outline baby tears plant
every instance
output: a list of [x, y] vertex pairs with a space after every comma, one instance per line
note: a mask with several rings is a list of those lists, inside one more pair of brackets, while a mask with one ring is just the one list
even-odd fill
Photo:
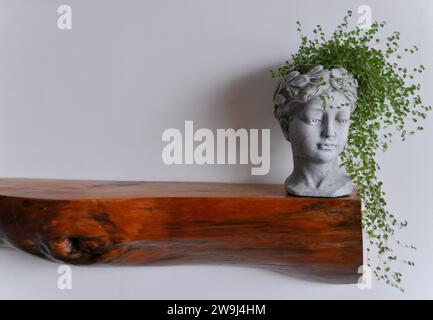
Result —
[[[398, 221], [394, 214], [388, 211], [383, 184], [377, 177], [377, 173], [380, 168], [375, 158], [379, 150], [386, 151], [396, 135], [403, 141], [409, 136], [424, 128], [419, 125], [420, 120], [425, 119], [432, 106], [424, 104], [419, 93], [421, 86], [415, 80], [415, 76], [425, 70], [425, 65], [420, 65], [414, 68], [409, 68], [401, 64], [403, 56], [418, 51], [418, 46], [400, 49], [400, 32], [394, 32], [386, 37], [379, 36], [380, 32], [386, 26], [386, 22], [373, 22], [370, 28], [366, 29], [357, 26], [351, 29], [348, 24], [353, 12], [348, 11], [342, 22], [328, 38], [319, 24], [313, 31], [314, 37], [310, 39], [302, 33], [301, 22], [297, 21], [297, 30], [301, 36], [301, 43], [298, 51], [276, 71], [272, 71], [272, 76], [284, 84], [290, 72], [296, 70], [303, 73], [318, 65], [330, 69], [342, 67], [349, 71], [358, 81], [358, 97], [356, 109], [351, 117], [350, 131], [348, 142], [340, 155], [341, 164], [354, 181], [362, 201], [362, 211], [363, 228], [368, 240], [367, 247], [367, 265], [371, 267], [376, 278], [403, 291], [401, 273], [395, 270], [394, 262], [397, 261], [414, 267], [414, 261], [397, 258], [393, 251], [392, 242], [408, 248], [415, 249], [413, 245], [402, 244], [395, 236], [397, 230], [407, 226], [407, 221]], [[372, 268], [371, 253], [378, 254], [377, 264]]]

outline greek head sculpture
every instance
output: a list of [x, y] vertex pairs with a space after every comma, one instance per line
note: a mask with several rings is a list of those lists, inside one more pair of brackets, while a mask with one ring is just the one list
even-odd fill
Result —
[[340, 153], [347, 143], [351, 116], [356, 108], [358, 82], [345, 68], [337, 68], [328, 70], [319, 65], [304, 74], [293, 70], [279, 85], [274, 94], [275, 115], [279, 122], [285, 137], [291, 144], [293, 157], [293, 171], [285, 182], [285, 189], [288, 194], [300, 196], [325, 197], [336, 197], [350, 195], [353, 191], [354, 185], [350, 178], [338, 162]]

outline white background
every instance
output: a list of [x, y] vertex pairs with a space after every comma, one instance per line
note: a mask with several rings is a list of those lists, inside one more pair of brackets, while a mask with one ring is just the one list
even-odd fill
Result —
[[[356, 13], [358, 5], [367, 4], [372, 7], [374, 18], [388, 21], [388, 31], [400, 30], [403, 46], [418, 45], [421, 51], [410, 63], [423, 63], [430, 67], [420, 79], [424, 87], [424, 100], [433, 104], [433, 45], [431, 38], [433, 27], [433, 2], [428, 0], [404, 1], [363, 1], [223, 0], [214, 1], [192, 0], [118, 0], [68, 1], [0, 0], [0, 177], [17, 177], [126, 180], [166, 180], [282, 183], [292, 168], [290, 145], [285, 142], [273, 116], [272, 93], [275, 84], [268, 71], [290, 57], [300, 43], [295, 30], [295, 20], [301, 20], [308, 31], [318, 23], [331, 32], [349, 8]], [[409, 222], [409, 227], [399, 233], [399, 238], [417, 246], [416, 252], [397, 249], [397, 255], [415, 260], [416, 268], [401, 267], [406, 294], [374, 281], [372, 290], [361, 290], [355, 285], [334, 285], [299, 279], [259, 269], [223, 266], [144, 267], [73, 267], [73, 290], [62, 291], [57, 288], [57, 265], [10, 249], [0, 249], [0, 298], [66, 298], [223, 299], [354, 298], [433, 298], [432, 182], [433, 178], [433, 116], [423, 123], [426, 130], [404, 142], [396, 142], [389, 151], [379, 156], [390, 211]], [[250, 165], [165, 166], [161, 160], [162, 132], [169, 127], [183, 129], [184, 120], [193, 120], [196, 128], [271, 128], [271, 172], [266, 176], [250, 176]], [[57, 27], [57, 7], [62, 4], [72, 5], [73, 30], [60, 32]]]

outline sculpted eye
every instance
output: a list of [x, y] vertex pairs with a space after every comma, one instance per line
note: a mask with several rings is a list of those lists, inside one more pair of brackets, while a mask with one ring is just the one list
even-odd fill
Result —
[[308, 121], [313, 124], [317, 124], [321, 123], [321, 119], [316, 118], [312, 118]]
[[341, 124], [347, 124], [349, 121], [349, 119], [338, 119], [337, 121]]

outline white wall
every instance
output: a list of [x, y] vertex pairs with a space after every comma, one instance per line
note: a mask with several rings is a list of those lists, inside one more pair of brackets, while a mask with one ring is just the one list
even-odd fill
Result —
[[[92, 0], [39, 1], [27, 0], [0, 0], [0, 177], [19, 177], [130, 180], [180, 180], [282, 183], [292, 167], [290, 148], [283, 138], [273, 116], [271, 97], [274, 84], [268, 70], [278, 65], [294, 52], [299, 42], [294, 23], [299, 18], [309, 30], [318, 23], [331, 31], [348, 9], [355, 11], [359, 5], [370, 4], [375, 18], [389, 21], [389, 31], [401, 30], [403, 45], [417, 44], [421, 50], [415, 63], [425, 63], [429, 68], [421, 79], [425, 89], [425, 100], [432, 104], [433, 66], [433, 44], [430, 37], [433, 27], [433, 2], [426, 0], [409, 1], [399, 0], [362, 1], [226, 0], [211, 1], [193, 0]], [[261, 298], [265, 299], [310, 298], [433, 298], [433, 223], [431, 202], [433, 173], [433, 116], [424, 123], [425, 131], [403, 143], [398, 142], [380, 158], [389, 207], [399, 218], [409, 220], [409, 227], [398, 234], [400, 238], [417, 246], [416, 252], [397, 249], [398, 255], [416, 260], [416, 268], [401, 268], [405, 279], [406, 294], [376, 282], [371, 290], [361, 290], [355, 285], [332, 285], [297, 279], [258, 269], [221, 266], [146, 267], [124, 268], [73, 268], [73, 289], [67, 292], [57, 289], [57, 265], [8, 249], [0, 249], [0, 298], [185, 298]], [[249, 165], [165, 166], [161, 160], [161, 133], [168, 128], [182, 128], [185, 120], [193, 120], [196, 127], [219, 128], [271, 128], [271, 172], [266, 176], [251, 176]], [[74, 29], [60, 32], [57, 27], [57, 7], [64, 3], [72, 5]]]

